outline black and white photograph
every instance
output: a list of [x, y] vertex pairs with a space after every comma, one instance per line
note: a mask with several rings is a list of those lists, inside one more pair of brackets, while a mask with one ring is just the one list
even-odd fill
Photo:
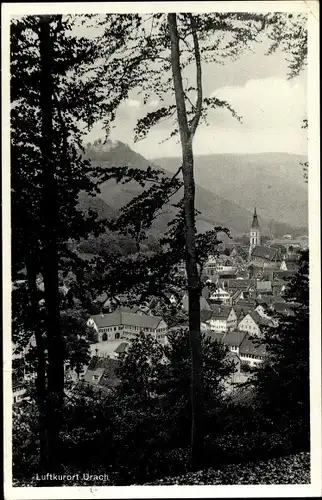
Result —
[[264, 2], [111, 2], [2, 4], [2, 68], [4, 147], [2, 160], [4, 408], [5, 414], [5, 495], [7, 499], [84, 498], [315, 496], [321, 495], [321, 346], [319, 142], [318, 1]]

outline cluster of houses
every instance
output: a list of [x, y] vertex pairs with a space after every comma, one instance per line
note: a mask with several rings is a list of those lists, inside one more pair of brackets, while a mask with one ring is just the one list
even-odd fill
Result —
[[[295, 274], [297, 268], [298, 250], [306, 247], [308, 241], [292, 239], [288, 234], [283, 240], [270, 240], [266, 246], [261, 245], [261, 232], [255, 208], [249, 236], [249, 245], [245, 247], [235, 242], [226, 245], [218, 255], [210, 256], [203, 269], [204, 286], [201, 298], [201, 330], [208, 336], [226, 345], [235, 361], [237, 373], [245, 371], [263, 362], [267, 356], [264, 344], [261, 342], [265, 328], [277, 326], [276, 321], [273, 317], [275, 312], [292, 315], [295, 304], [287, 303], [283, 298], [283, 293], [287, 285], [287, 280]], [[98, 335], [98, 342], [91, 346], [91, 354], [97, 361], [97, 369], [102, 373], [102, 362], [109, 371], [111, 362], [116, 367], [120, 353], [126, 351], [132, 339], [140, 332], [152, 334], [159, 343], [167, 343], [167, 335], [173, 328], [168, 329], [162, 317], [153, 315], [152, 308], [145, 306], [130, 309], [119, 307], [113, 312], [103, 313], [90, 317], [87, 324], [94, 327]], [[186, 294], [178, 298], [173, 295], [169, 297], [171, 304], [184, 311], [188, 312], [188, 298]], [[91, 384], [90, 376], [97, 383], [97, 375], [93, 370], [93, 360], [89, 375], [85, 369], [84, 380]], [[184, 273], [185, 269], [183, 264], [179, 269], [179, 273]], [[105, 303], [102, 310], [108, 310], [109, 304]]]
[[[244, 373], [263, 362], [268, 357], [262, 341], [265, 328], [277, 326], [274, 313], [292, 315], [296, 304], [287, 303], [283, 298], [283, 293], [287, 285], [287, 280], [294, 275], [297, 269], [298, 249], [305, 247], [306, 242], [290, 239], [287, 234], [282, 241], [271, 241], [265, 246], [261, 245], [261, 234], [257, 214], [255, 209], [247, 247], [235, 242], [226, 245], [217, 256], [210, 256], [203, 269], [203, 277], [204, 286], [201, 297], [201, 329], [204, 334], [228, 346], [229, 354], [235, 361], [237, 374]], [[153, 315], [154, 308], [146, 304], [133, 307], [114, 306], [105, 296], [102, 302], [101, 312], [88, 318], [87, 325], [93, 328], [97, 335], [97, 342], [90, 345], [91, 359], [89, 365], [84, 367], [83, 374], [69, 374], [77, 382], [81, 379], [84, 383], [103, 389], [109, 390], [118, 384], [117, 371], [120, 356], [129, 348], [131, 342], [140, 332], [151, 335], [162, 344], [167, 344], [169, 333], [173, 331], [161, 316]], [[14, 390], [14, 403], [19, 402], [24, 395], [21, 361], [14, 361], [19, 369], [13, 370]], [[188, 312], [188, 298], [186, 294], [180, 297], [171, 295], [168, 300], [180, 311]], [[62, 289], [63, 296], [69, 292]], [[185, 272], [183, 267], [177, 272]]]
[[[235, 305], [218, 304], [201, 297], [201, 331], [207, 336], [222, 343], [228, 347], [230, 354], [234, 359], [237, 373], [246, 373], [252, 368], [264, 362], [266, 355], [265, 346], [262, 341], [266, 327], [277, 327], [277, 321], [274, 317], [274, 311], [292, 316], [294, 304], [282, 302], [274, 302], [270, 307], [253, 299], [244, 300]], [[116, 311], [109, 313], [103, 313], [91, 316], [88, 321], [88, 325], [93, 327], [97, 333], [98, 341], [90, 346], [90, 350], [92, 358], [90, 366], [85, 368], [81, 377], [86, 383], [101, 386], [98, 380], [102, 380], [103, 387], [115, 386], [117, 378], [115, 372], [119, 356], [128, 349], [132, 339], [140, 333], [150, 334], [163, 345], [168, 343], [168, 334], [176, 331], [177, 327], [168, 328], [163, 318], [138, 310], [131, 312], [126, 308], [119, 307]], [[187, 298], [185, 295], [178, 307], [184, 310], [188, 308]], [[114, 379], [109, 381], [106, 372], [114, 374]]]

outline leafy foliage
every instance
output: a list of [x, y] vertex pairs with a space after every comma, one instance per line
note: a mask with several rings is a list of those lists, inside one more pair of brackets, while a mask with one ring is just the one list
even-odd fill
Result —
[[310, 484], [310, 458], [309, 453], [301, 453], [285, 457], [277, 458], [264, 461], [244, 463], [234, 467], [227, 465], [217, 469], [209, 469], [200, 471], [196, 473], [190, 473], [177, 477], [168, 477], [150, 484], [157, 485], [234, 485], [245, 484], [252, 485], [301, 484]]
[[307, 19], [307, 14], [295, 13], [284, 14], [278, 13], [269, 14], [267, 21], [270, 27], [268, 34], [269, 38], [273, 41], [268, 54], [275, 52], [280, 47], [290, 59], [288, 59], [289, 67], [289, 77], [290, 79], [298, 76], [307, 63], [308, 38]]
[[[118, 105], [138, 86], [145, 102], [152, 96], [159, 99], [161, 107], [140, 120], [135, 130], [136, 139], [144, 139], [150, 127], [174, 115], [175, 106], [166, 102], [172, 83], [170, 56], [170, 35], [166, 17], [161, 14], [146, 16], [115, 14], [101, 20], [95, 16], [53, 16], [49, 17], [54, 55], [52, 74], [54, 89], [52, 97], [53, 113], [51, 142], [55, 161], [54, 177], [59, 215], [52, 223], [59, 254], [60, 280], [67, 280], [68, 270], [72, 270], [71, 297], [60, 302], [60, 320], [65, 346], [65, 362], [79, 373], [88, 359], [88, 343], [93, 340], [93, 332], [86, 327], [85, 316], [91, 298], [87, 296], [84, 283], [95, 292], [105, 291], [110, 298], [125, 293], [136, 302], [157, 296], [166, 302], [168, 293], [180, 292], [187, 284], [177, 274], [178, 265], [186, 256], [186, 214], [182, 203], [176, 204], [177, 212], [158, 248], [142, 253], [142, 244], [146, 238], [146, 231], [163, 206], [183, 186], [178, 176], [183, 167], [170, 179], [159, 171], [134, 169], [128, 166], [103, 170], [92, 166], [82, 153], [82, 133], [102, 118], [108, 135]], [[120, 367], [121, 385], [117, 393], [107, 396], [79, 387], [75, 390], [65, 387], [67, 402], [63, 411], [63, 459], [65, 468], [88, 467], [88, 453], [91, 467], [100, 470], [109, 467], [118, 469], [117, 484], [124, 484], [170, 472], [171, 468], [187, 467], [189, 440], [189, 416], [191, 359], [187, 333], [182, 331], [170, 338], [170, 346], [163, 349], [150, 337], [139, 336], [127, 354], [122, 357]], [[14, 19], [11, 26], [11, 69], [12, 101], [11, 122], [13, 265], [16, 272], [25, 266], [33, 271], [27, 290], [22, 287], [14, 290], [14, 337], [22, 348], [35, 328], [35, 317], [46, 349], [47, 340], [43, 321], [42, 296], [38, 289], [33, 295], [30, 284], [44, 268], [43, 233], [45, 226], [42, 201], [42, 140], [40, 104], [39, 17]], [[181, 71], [196, 61], [196, 38], [203, 62], [223, 62], [228, 58], [236, 58], [253, 43], [267, 26], [285, 22], [283, 15], [274, 17], [242, 13], [186, 14], [177, 14], [181, 54]], [[285, 420], [289, 415], [281, 405], [282, 398], [288, 393], [290, 405], [306, 423], [308, 370], [305, 356], [307, 344], [299, 334], [299, 322], [305, 332], [305, 307], [297, 322], [280, 323], [281, 340], [272, 339], [271, 346], [274, 364], [265, 368], [277, 385], [283, 377], [293, 374], [294, 367], [282, 344], [291, 330], [295, 354], [299, 345], [303, 346], [301, 397], [299, 401], [294, 390], [287, 392], [286, 385], [279, 388], [273, 400], [279, 404], [279, 416]], [[206, 413], [205, 426], [209, 436], [215, 437], [214, 422], [223, 401], [224, 381], [234, 369], [220, 345], [202, 337], [203, 409]], [[78, 208], [78, 196], [81, 189], [91, 195], [97, 193], [101, 182], [112, 178], [122, 183], [134, 180], [147, 189], [124, 207], [113, 221], [99, 220], [96, 212], [90, 211], [86, 215]], [[32, 403], [15, 416], [14, 465], [15, 473], [29, 474], [37, 468], [39, 409]], [[78, 242], [101, 234], [106, 227], [135, 239], [137, 253], [107, 251], [85, 263], [75, 250]], [[184, 95], [187, 106], [186, 118], [192, 131], [197, 126], [196, 111], [199, 105], [201, 119], [206, 120], [208, 109], [224, 108], [240, 119], [229, 104], [212, 97], [200, 99], [199, 88], [186, 85]], [[213, 252], [218, 244], [217, 234], [224, 228], [216, 228], [203, 235], [196, 235], [195, 251], [200, 274], [208, 252]], [[75, 37], [74, 33], [77, 23], [89, 25], [93, 22], [103, 25], [104, 35], [95, 39]], [[258, 373], [258, 392], [263, 394], [262, 403], [266, 413], [272, 410], [266, 402], [268, 387], [264, 372]], [[304, 59], [302, 51], [295, 47], [292, 53], [296, 61], [290, 69], [296, 72]], [[273, 27], [274, 47], [282, 43], [289, 50], [288, 34], [283, 39]], [[172, 136], [180, 130], [174, 120]], [[296, 300], [305, 302], [304, 292]], [[292, 293], [300, 293], [296, 283]], [[272, 366], [278, 375], [272, 375]]]
[[149, 399], [155, 395], [156, 388], [159, 383], [158, 376], [158, 372], [162, 363], [163, 351], [159, 342], [153, 339], [152, 335], [147, 335], [142, 332], [132, 341], [128, 351], [120, 355], [120, 364], [117, 371], [121, 378], [121, 384], [118, 390], [122, 394], [129, 396], [136, 395], [144, 400]]
[[309, 269], [308, 250], [301, 254], [298, 272], [289, 282], [285, 294], [287, 300], [297, 304], [294, 308], [294, 315], [290, 316], [277, 315], [278, 327], [266, 331], [265, 338], [266, 347], [269, 357], [267, 363], [257, 371], [253, 382], [257, 391], [260, 408], [264, 414], [275, 426], [288, 429], [297, 429], [299, 439], [303, 439], [307, 444], [309, 439], [309, 280]]

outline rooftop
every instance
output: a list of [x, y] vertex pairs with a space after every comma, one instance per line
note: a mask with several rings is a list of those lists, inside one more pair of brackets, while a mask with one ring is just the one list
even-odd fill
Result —
[[269, 247], [265, 246], [256, 246], [253, 250], [251, 255], [252, 259], [254, 257], [262, 258], [271, 261], [277, 259], [278, 256], [278, 252], [276, 248]]
[[296, 304], [294, 303], [280, 302], [274, 302], [273, 305], [272, 305], [275, 312], [292, 316], [295, 316], [294, 309], [296, 306]]
[[238, 305], [242, 307], [251, 309], [255, 309], [256, 305], [256, 301], [248, 298], [249, 299], [241, 299], [238, 301]]
[[234, 291], [234, 292], [231, 297], [232, 300], [235, 300], [240, 297], [243, 292], [243, 290], [238, 290]]
[[102, 328], [121, 325], [156, 329], [160, 323], [164, 319], [159, 316], [152, 316], [144, 314], [140, 314], [125, 312], [119, 309], [111, 313], [105, 314], [98, 314], [91, 317], [94, 321], [98, 328]]
[[202, 322], [208, 321], [212, 317], [213, 313], [212, 310], [201, 310], [200, 313], [200, 317]]
[[261, 342], [256, 339], [252, 339], [247, 333], [241, 344], [239, 348], [240, 355], [247, 355], [264, 356], [267, 354], [266, 350], [265, 345], [260, 343]]
[[216, 332], [208, 330], [209, 331], [205, 332], [206, 337], [210, 338], [213, 342], [214, 341], [222, 342], [225, 334], [221, 332]]
[[246, 279], [240, 278], [242, 279], [231, 279], [225, 280], [228, 289], [236, 290], [240, 290], [247, 291], [250, 286], [255, 286], [255, 280], [253, 279]]
[[115, 350], [114, 352], [118, 353], [119, 354], [126, 352], [129, 344], [126, 342], [121, 342]]
[[102, 368], [94, 368], [92, 369], [88, 368], [84, 376], [84, 381], [91, 384], [98, 385], [104, 373], [104, 369]]
[[214, 304], [212, 304], [211, 307], [212, 311], [212, 315], [211, 318], [218, 318], [227, 319], [232, 308], [231, 306], [226, 306]]
[[272, 320], [263, 316], [261, 316], [258, 312], [254, 310], [255, 311], [251, 311], [248, 313], [256, 323], [257, 325], [262, 326], [271, 326], [272, 322]]
[[228, 331], [224, 336], [223, 340], [224, 344], [231, 346], [240, 346], [244, 339], [247, 334], [247, 332], [237, 331]]
[[271, 244], [288, 245], [294, 246], [298, 246], [303, 244], [303, 238], [302, 240], [298, 239], [282, 238], [278, 239], [274, 239]]
[[[119, 384], [119, 380], [116, 373], [117, 368], [119, 361], [107, 358], [96, 358], [92, 358], [89, 366], [84, 378], [84, 381], [92, 384], [110, 388], [115, 386]], [[93, 379], [94, 374], [99, 376], [98, 380]]]

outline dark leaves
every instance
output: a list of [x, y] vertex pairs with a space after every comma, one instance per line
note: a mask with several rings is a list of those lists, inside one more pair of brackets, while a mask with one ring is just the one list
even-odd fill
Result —
[[158, 110], [149, 113], [144, 117], [138, 120], [134, 132], [135, 132], [134, 141], [136, 142], [145, 138], [151, 127], [159, 123], [163, 120], [173, 116], [176, 110], [176, 105], [171, 105], [171, 106], [159, 108]]
[[208, 98], [204, 98], [204, 104], [215, 110], [219, 108], [224, 108], [228, 110], [232, 115], [235, 118], [241, 123], [242, 123], [242, 119], [231, 106], [227, 101], [223, 101], [215, 97], [212, 97]]

